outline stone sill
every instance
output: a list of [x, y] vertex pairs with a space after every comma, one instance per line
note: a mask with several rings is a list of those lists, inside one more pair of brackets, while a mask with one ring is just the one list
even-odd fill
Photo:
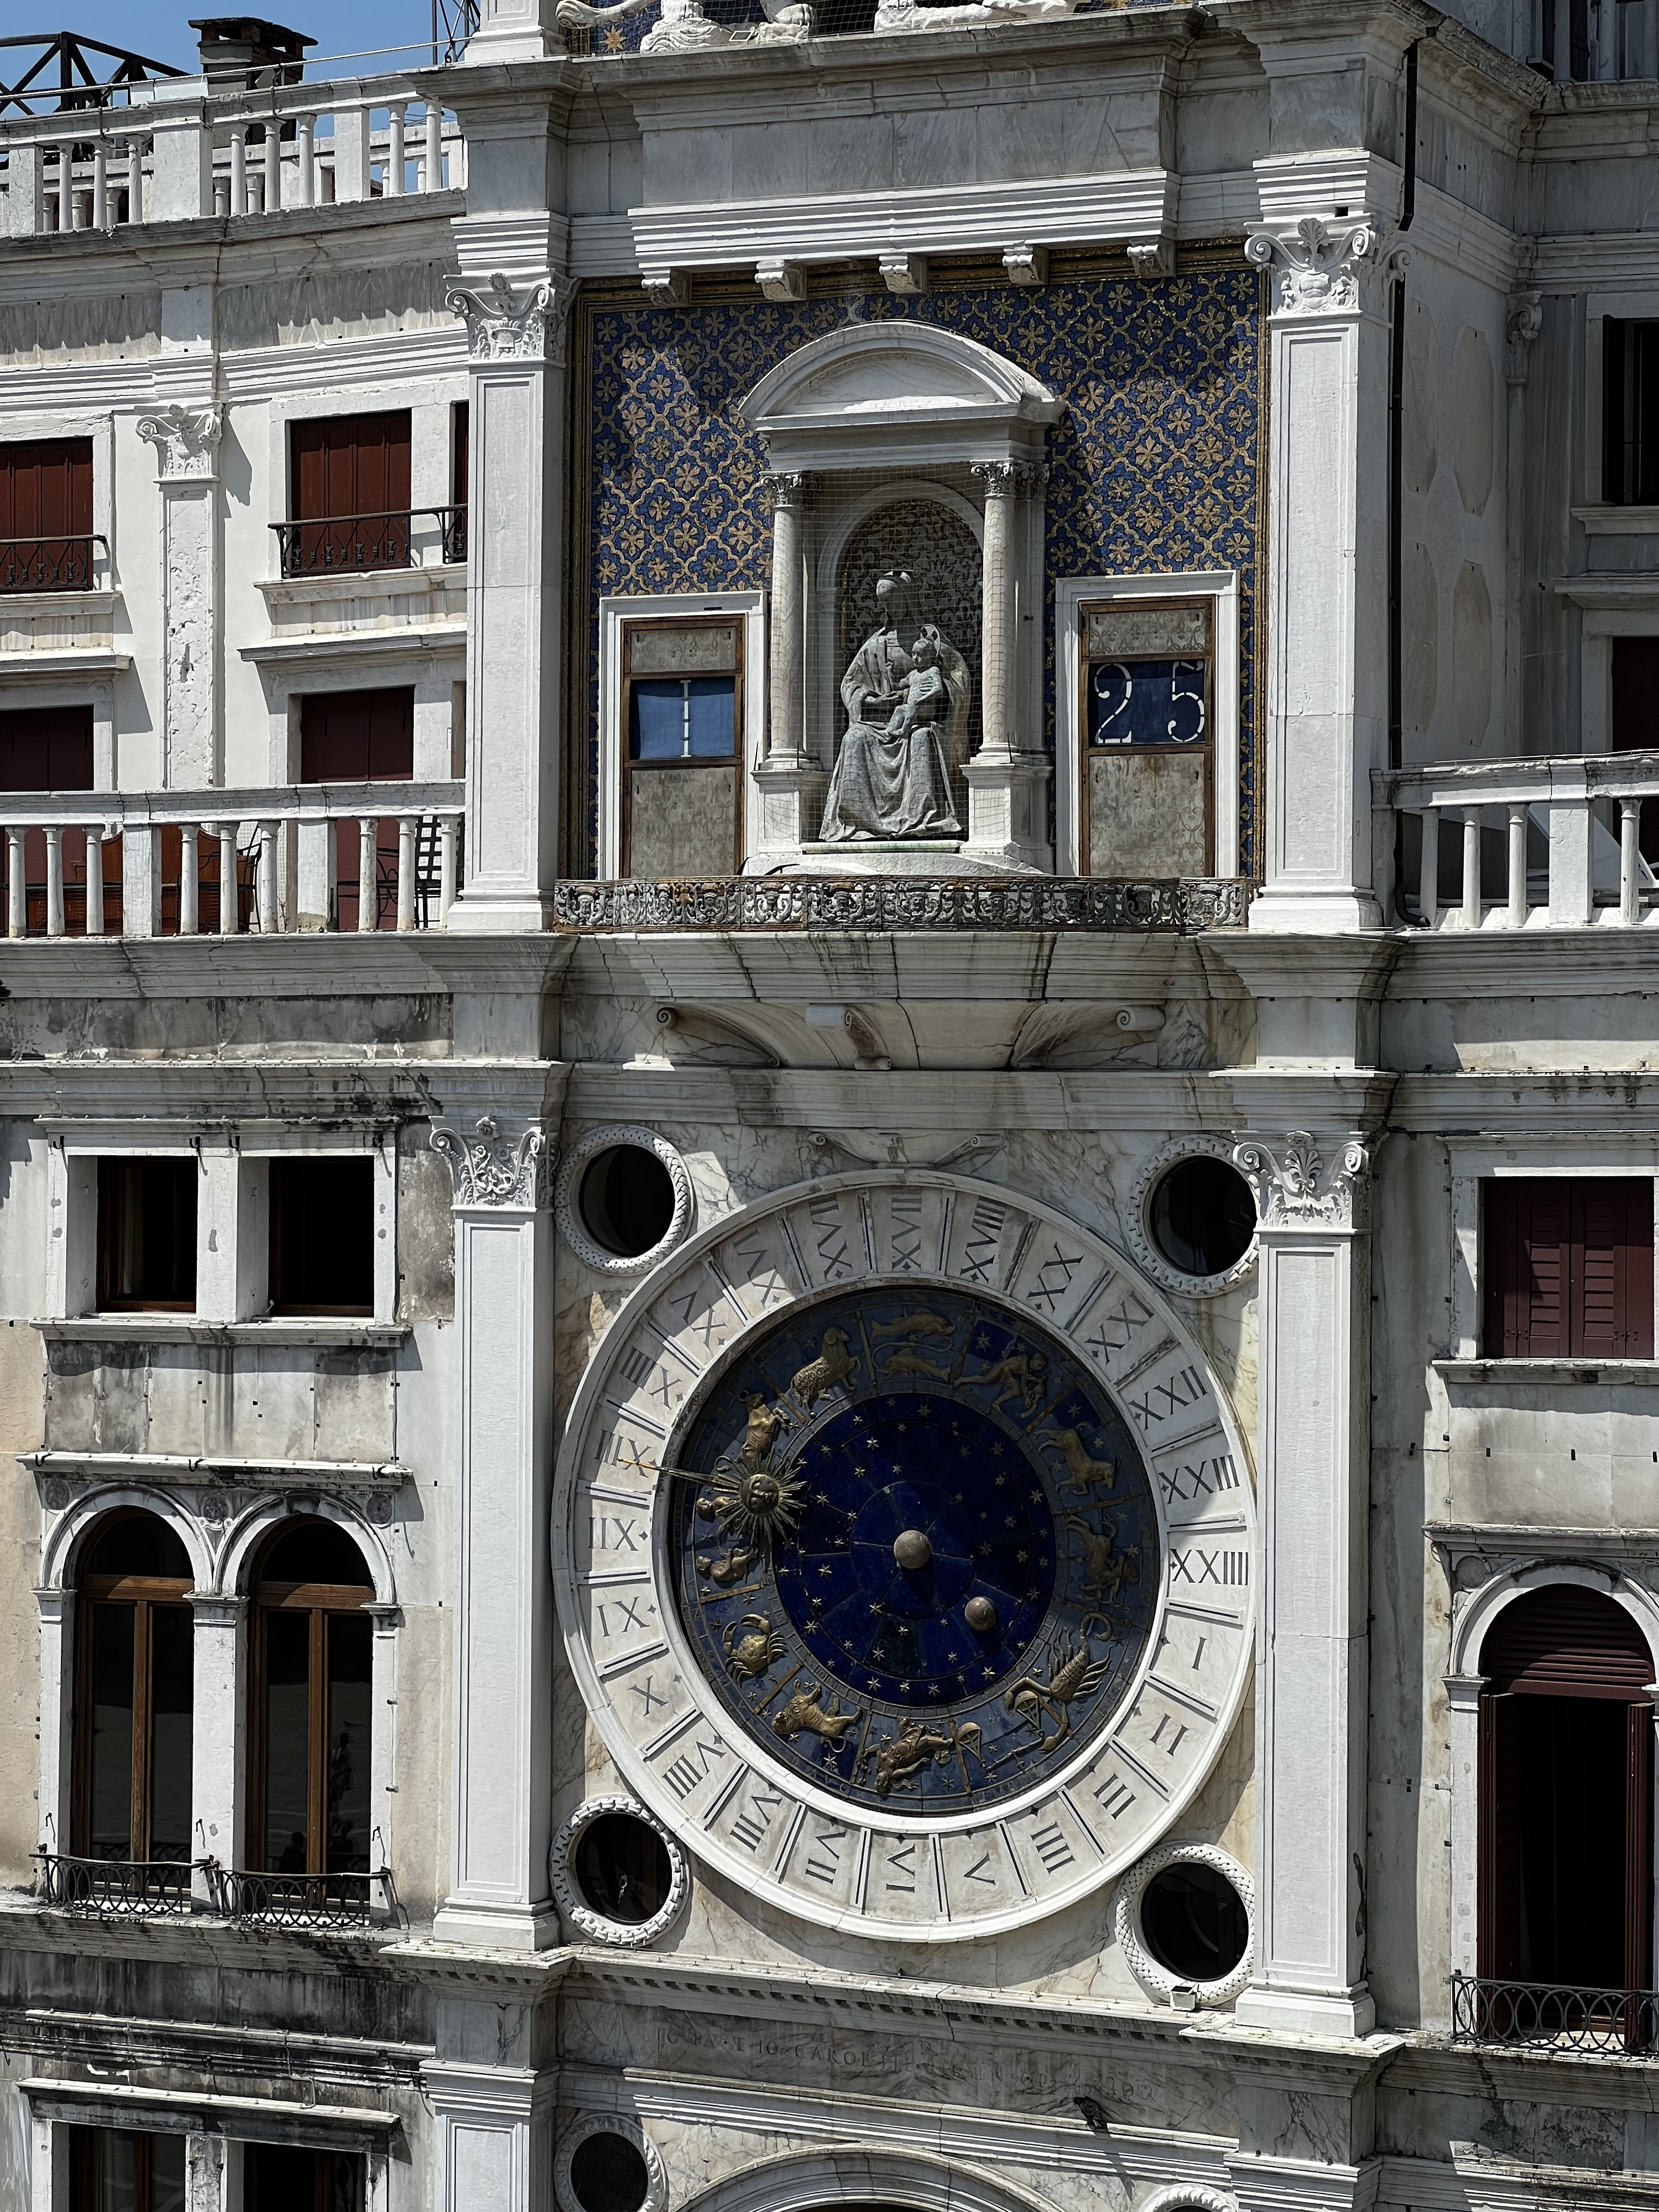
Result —
[[46, 647], [0, 653], [0, 676], [27, 676], [110, 674], [129, 672], [132, 665], [131, 655], [100, 647]]
[[313, 605], [334, 604], [357, 599], [429, 595], [446, 589], [465, 588], [469, 573], [466, 563], [408, 566], [269, 580], [257, 584], [269, 608], [290, 608]]
[[447, 652], [463, 655], [467, 644], [467, 628], [465, 621], [416, 625], [390, 624], [343, 630], [297, 632], [239, 649], [241, 659], [257, 665], [361, 657], [437, 653]]
[[1448, 1382], [1483, 1382], [1498, 1385], [1533, 1386], [1542, 1382], [1609, 1386], [1652, 1386], [1659, 1383], [1659, 1360], [1609, 1360], [1592, 1362], [1581, 1359], [1439, 1359], [1431, 1363], [1432, 1371]]
[[32, 1323], [46, 1342], [143, 1342], [199, 1344], [204, 1346], [262, 1346], [283, 1349], [332, 1346], [398, 1349], [408, 1342], [413, 1332], [409, 1325], [340, 1318], [281, 1318], [231, 1322], [210, 1320], [193, 1316], [140, 1311], [61, 1319], [35, 1319]]
[[1595, 504], [1572, 507], [1571, 515], [1593, 536], [1631, 536], [1659, 535], [1659, 506]]
[[157, 1479], [189, 1484], [245, 1483], [313, 1489], [319, 1482], [391, 1489], [411, 1479], [412, 1470], [398, 1459], [374, 1462], [138, 1452], [128, 1453], [50, 1447], [18, 1455], [20, 1462], [38, 1477], [64, 1476], [130, 1482]]
[[108, 617], [122, 600], [120, 592], [110, 587], [70, 588], [58, 591], [0, 592], [0, 628], [6, 627], [5, 617], [58, 617], [83, 612]]

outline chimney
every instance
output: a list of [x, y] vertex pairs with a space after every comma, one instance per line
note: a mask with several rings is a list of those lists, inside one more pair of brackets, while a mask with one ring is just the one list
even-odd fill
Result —
[[305, 49], [316, 44], [316, 40], [264, 19], [247, 17], [191, 19], [190, 27], [198, 32], [198, 53], [203, 72], [210, 82], [252, 88], [299, 82], [303, 74]]

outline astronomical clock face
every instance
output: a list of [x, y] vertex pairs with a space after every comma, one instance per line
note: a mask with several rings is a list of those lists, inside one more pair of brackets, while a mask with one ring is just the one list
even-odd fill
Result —
[[686, 1247], [623, 1308], [577, 1395], [562, 1463], [553, 1550], [568, 1654], [618, 1771], [695, 1854], [750, 1891], [803, 1915], [879, 1936], [939, 1942], [1014, 1925], [1083, 1896], [1147, 1850], [1200, 1787], [1236, 1713], [1249, 1667], [1254, 1511], [1242, 1453], [1201, 1361], [1152, 1287], [1097, 1240], [1002, 1191], [917, 1175], [814, 1184], [735, 1217]]

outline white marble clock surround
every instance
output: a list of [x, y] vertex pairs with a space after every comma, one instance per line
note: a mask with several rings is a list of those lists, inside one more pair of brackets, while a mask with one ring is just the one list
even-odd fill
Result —
[[[1062, 1910], [1109, 1881], [1166, 1835], [1202, 1785], [1230, 1733], [1249, 1680], [1255, 1620], [1255, 1517], [1249, 1459], [1224, 1392], [1158, 1290], [1117, 1250], [1048, 1207], [1006, 1189], [936, 1171], [864, 1171], [778, 1192], [692, 1238], [618, 1310], [572, 1407], [556, 1483], [552, 1553], [561, 1621], [572, 1674], [618, 1772], [691, 1853], [744, 1890], [820, 1925], [879, 1938], [935, 1942], [994, 1935]], [[1138, 1437], [1153, 1484], [1164, 1582], [1145, 1658], [1109, 1726], [1081, 1746], [1073, 1765], [995, 1814], [882, 1820], [794, 1778], [757, 1741], [738, 1736], [692, 1656], [676, 1612], [659, 1485], [710, 1388], [751, 1335], [789, 1308], [859, 1285], [969, 1285], [1028, 1314], [1068, 1344]]]

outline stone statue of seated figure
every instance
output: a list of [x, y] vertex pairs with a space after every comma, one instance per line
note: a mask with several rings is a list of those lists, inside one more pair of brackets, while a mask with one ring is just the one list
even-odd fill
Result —
[[854, 657], [839, 687], [849, 717], [826, 799], [820, 838], [827, 842], [959, 837], [963, 833], [951, 787], [950, 769], [965, 751], [970, 681], [962, 656], [922, 615], [916, 586], [908, 573], [896, 572], [881, 576], [876, 586], [880, 625]]

